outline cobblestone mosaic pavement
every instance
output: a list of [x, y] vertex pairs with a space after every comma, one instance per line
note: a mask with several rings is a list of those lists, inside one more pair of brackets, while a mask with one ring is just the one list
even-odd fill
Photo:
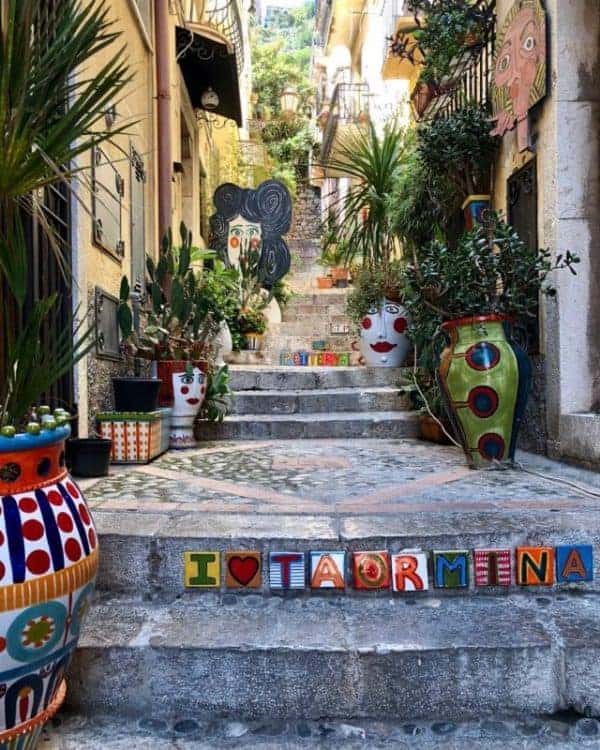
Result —
[[[169, 452], [148, 466], [112, 467], [110, 477], [81, 482], [91, 506], [98, 511], [143, 510], [174, 513], [195, 511], [343, 516], [358, 516], [412, 512], [528, 510], [593, 509], [600, 505], [600, 489], [597, 474], [574, 470], [567, 474], [561, 465], [523, 454], [519, 458], [522, 465], [536, 473], [524, 472], [519, 466], [503, 470], [472, 471], [465, 464], [461, 452], [452, 447], [440, 446], [415, 440], [378, 440], [350, 439], [252, 442], [242, 443], [213, 443], [191, 451]], [[556, 475], [566, 481], [553, 481], [549, 478]]]
[[449, 750], [544, 750], [586, 748], [597, 748], [600, 743], [600, 723], [594, 719], [587, 719], [576, 715], [564, 714], [541, 718], [526, 715], [509, 719], [491, 717], [478, 722], [458, 723], [440, 721], [405, 723], [361, 721], [344, 722], [312, 721], [283, 722], [273, 721], [242, 722], [221, 720], [203, 722], [191, 717], [183, 717], [171, 724], [149, 717], [122, 725], [106, 717], [90, 719], [74, 716], [59, 717], [46, 731], [39, 746], [45, 750], [139, 750], [212, 750], [218, 748], [239, 748], [269, 750], [299, 750], [305, 748], [334, 748], [338, 750], [350, 750], [356, 748], [393, 748], [397, 750], [429, 750], [434, 747]]

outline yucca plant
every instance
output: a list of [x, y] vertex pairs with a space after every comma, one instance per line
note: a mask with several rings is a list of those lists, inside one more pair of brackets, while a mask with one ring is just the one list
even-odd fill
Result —
[[348, 136], [325, 165], [329, 169], [343, 174], [351, 178], [351, 185], [347, 193], [335, 208], [340, 240], [344, 241], [346, 264], [358, 258], [368, 268], [387, 267], [397, 251], [397, 240], [394, 230], [390, 208], [390, 202], [401, 166], [404, 150], [404, 131], [394, 120], [386, 124], [380, 136], [373, 123], [369, 121], [367, 125]]
[[115, 128], [110, 132], [100, 126], [110, 105], [114, 103], [130, 78], [122, 51], [116, 52], [105, 65], [90, 66], [90, 58], [114, 43], [118, 36], [110, 27], [107, 3], [62, 0], [52, 33], [41, 26], [43, 3], [38, 0], [0, 0], [0, 282], [8, 299], [3, 300], [4, 309], [14, 313], [2, 315], [2, 331], [7, 359], [3, 365], [7, 376], [0, 384], [0, 425], [22, 426], [32, 402], [43, 394], [87, 352], [94, 342], [91, 330], [57, 331], [55, 335], [42, 336], [54, 324], [59, 299], [55, 294], [27, 306], [29, 257], [23, 222], [25, 212], [31, 215], [46, 234], [64, 274], [69, 272], [59, 238], [54, 232], [43, 202], [44, 190], [61, 183], [68, 185], [75, 174], [83, 170], [76, 159], [97, 144], [113, 136], [124, 128]]

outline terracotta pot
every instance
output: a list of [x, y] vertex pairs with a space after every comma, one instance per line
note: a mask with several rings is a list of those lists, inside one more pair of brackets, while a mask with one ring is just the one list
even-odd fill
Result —
[[401, 367], [411, 347], [406, 333], [409, 323], [409, 316], [405, 307], [385, 298], [379, 308], [374, 308], [365, 315], [361, 323], [360, 349], [365, 365], [373, 367]]
[[317, 287], [320, 289], [330, 289], [333, 285], [333, 281], [331, 277], [317, 277]]
[[89, 608], [98, 564], [98, 542], [92, 519], [82, 494], [68, 473], [65, 464], [65, 442], [71, 431], [67, 425], [51, 430], [43, 430], [39, 435], [21, 434], [11, 438], [0, 437], [0, 494], [2, 506], [0, 516], [0, 630], [2, 634], [2, 648], [0, 652], [0, 748], [34, 748], [44, 723], [56, 713], [64, 699], [66, 689], [64, 675], [76, 647], [82, 622]]
[[517, 435], [522, 421], [530, 386], [532, 369], [528, 355], [511, 339], [511, 320], [505, 316], [487, 315], [450, 321], [441, 326], [449, 342], [441, 355], [438, 380], [447, 411], [470, 464], [475, 467], [487, 466], [491, 461], [510, 461], [514, 459]]
[[166, 360], [157, 362], [158, 376], [162, 382], [159, 394], [159, 403], [163, 406], [168, 406], [172, 407], [169, 447], [174, 449], [191, 448], [197, 445], [193, 430], [194, 423], [206, 395], [206, 374], [208, 370], [208, 363], [204, 360], [195, 360], [191, 362], [193, 372], [187, 373], [188, 362], [184, 360]]
[[[419, 420], [420, 430], [420, 435], [422, 439], [439, 444], [451, 444], [451, 441], [445, 433], [439, 423], [428, 414], [421, 415]], [[449, 432], [451, 431], [451, 426], [444, 424], [445, 429]]]
[[333, 267], [330, 269], [332, 281], [349, 280], [349, 269], [345, 267]]

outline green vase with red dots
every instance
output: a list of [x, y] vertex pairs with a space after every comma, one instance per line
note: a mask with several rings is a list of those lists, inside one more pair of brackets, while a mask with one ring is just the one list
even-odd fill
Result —
[[446, 408], [471, 466], [481, 468], [495, 461], [508, 462], [513, 461], [518, 433], [523, 418], [531, 381], [531, 363], [526, 353], [513, 340], [511, 334], [511, 319], [501, 315], [487, 315], [448, 321], [441, 326], [449, 342], [441, 355], [438, 380]]

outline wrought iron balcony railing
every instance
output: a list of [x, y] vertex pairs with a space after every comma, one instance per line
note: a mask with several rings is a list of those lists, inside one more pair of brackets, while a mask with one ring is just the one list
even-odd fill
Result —
[[340, 126], [349, 125], [357, 125], [367, 123], [369, 116], [369, 88], [367, 83], [339, 83], [335, 87], [331, 101], [326, 123], [324, 128], [323, 141], [321, 152], [322, 161], [325, 162], [331, 154], [331, 150]]
[[242, 31], [242, 25], [237, 0], [183, 0], [186, 25], [201, 33], [201, 27], [207, 28], [214, 31], [228, 42], [235, 51], [238, 75], [244, 66], [245, 54]]

